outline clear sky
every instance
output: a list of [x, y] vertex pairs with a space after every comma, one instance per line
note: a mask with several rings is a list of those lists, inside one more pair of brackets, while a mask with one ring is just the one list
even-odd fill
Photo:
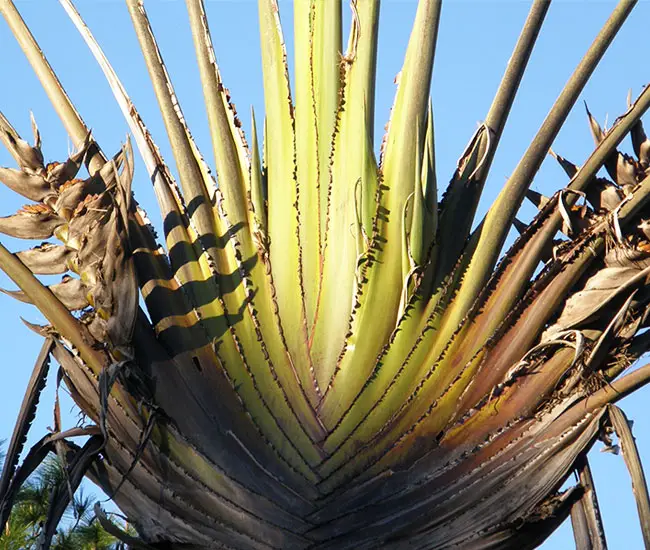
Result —
[[[447, 1], [443, 8], [432, 88], [435, 115], [438, 182], [441, 186], [448, 181], [467, 142], [485, 116], [528, 10], [529, 1]], [[484, 213], [524, 151], [572, 71], [614, 7], [615, 1], [555, 1], [550, 9], [491, 170], [480, 213]], [[20, 0], [16, 3], [95, 137], [107, 153], [117, 152], [128, 131], [102, 75], [56, 0]], [[253, 105], [261, 120], [263, 104], [256, 5], [254, 0], [205, 0], [221, 73], [238, 107], [245, 129], [249, 128], [248, 106]], [[650, 2], [640, 1], [581, 96], [601, 123], [625, 112], [628, 89], [636, 96], [650, 79], [647, 45]], [[117, 0], [78, 0], [78, 7], [111, 61], [168, 161], [173, 160], [124, 2]], [[33, 111], [41, 129], [46, 160], [62, 160], [72, 147], [39, 85], [3, 21], [0, 21], [0, 108], [24, 137], [29, 136], [29, 110]], [[183, 1], [179, 0], [150, 0], [146, 5], [190, 128], [209, 162], [212, 157], [197, 69]], [[19, 320], [19, 316], [38, 322], [38, 314], [31, 308], [0, 295], [0, 348], [2, 352], [0, 395], [0, 439], [9, 437], [40, 342]], [[621, 457], [598, 452], [599, 443], [590, 455], [610, 549], [643, 548], [630, 482]], [[378, 139], [388, 116], [395, 89], [393, 79], [399, 71], [416, 5], [416, 0], [383, 0], [380, 36], [376, 118]], [[555, 143], [554, 150], [578, 164], [586, 159], [593, 145], [581, 103], [577, 105]], [[650, 387], [621, 402], [624, 409], [635, 422], [634, 429], [642, 455], [650, 464], [650, 416], [645, 405], [650, 397]], [[532, 187], [547, 195], [567, 183], [562, 171], [549, 158]], [[136, 165], [135, 195], [158, 227], [160, 221], [144, 167]], [[36, 441], [50, 425], [55, 379], [51, 376], [29, 441]], [[543, 545], [546, 550], [573, 548], [570, 526], [566, 524]], [[0, 191], [0, 216], [12, 213], [24, 202], [6, 189]], [[292, 2], [283, 0], [280, 4], [291, 63]], [[25, 245], [15, 240], [2, 237], [2, 242], [14, 251]], [[0, 166], [13, 166], [11, 157], [2, 149]], [[519, 215], [525, 221], [531, 218], [533, 210], [526, 206]], [[67, 415], [68, 425], [75, 423], [74, 411]], [[1, 275], [0, 286], [12, 287]], [[631, 146], [625, 141], [623, 149], [630, 152]]]

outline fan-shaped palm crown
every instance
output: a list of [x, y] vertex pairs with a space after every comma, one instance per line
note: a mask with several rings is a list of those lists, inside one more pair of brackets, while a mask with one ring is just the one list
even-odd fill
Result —
[[[10, 0], [0, 0], [0, 7], [78, 148], [65, 162], [45, 164], [37, 126], [33, 146], [22, 139], [3, 116], [1, 136], [20, 168], [0, 170], [1, 181], [35, 203], [0, 221], [0, 231], [15, 237], [56, 240], [13, 255], [0, 246], [0, 266], [22, 289], [12, 295], [36, 305], [51, 324], [35, 329], [46, 338], [0, 479], [0, 520], [5, 521], [20, 483], [50, 449], [67, 458], [70, 488], [87, 473], [111, 495], [143, 538], [130, 544], [158, 548], [525, 548], [541, 542], [571, 511], [578, 539], [597, 545], [603, 537], [584, 452], [614, 424], [635, 479], [640, 512], [648, 520], [645, 485], [627, 422], [611, 402], [648, 381], [648, 367], [619, 377], [645, 350], [650, 258], [647, 223], [650, 147], [640, 121], [650, 101], [648, 88], [606, 132], [590, 117], [597, 148], [580, 168], [555, 154], [571, 181], [550, 199], [527, 192], [541, 210], [528, 226], [514, 217], [570, 108], [635, 2], [622, 0], [594, 42], [485, 218], [472, 230], [477, 204], [519, 83], [550, 2], [535, 0], [490, 111], [468, 146], [440, 203], [436, 184], [433, 117], [428, 98], [441, 2], [420, 0], [390, 120], [377, 160], [373, 130], [379, 0], [351, 0], [352, 22], [347, 48], [343, 51], [340, 1], [295, 1], [295, 90], [290, 89], [277, 0], [259, 0], [265, 104], [263, 156], [255, 124], [247, 141], [218, 70], [202, 0], [186, 0], [214, 149], [217, 185], [189, 133], [141, 1], [126, 0], [175, 155], [180, 189], [109, 63], [69, 0], [61, 0], [103, 69], [151, 178], [163, 217], [166, 248], [159, 246], [142, 210], [132, 198], [133, 155], [130, 141], [110, 160], [98, 149]], [[74, 399], [95, 425], [45, 436], [16, 467], [51, 353]], [[61, 487], [43, 529], [42, 543], [48, 545], [70, 492]], [[513, 223], [522, 234], [498, 264], [500, 250]], [[60, 284], [45, 288], [33, 274], [69, 273]], [[630, 133], [636, 156], [623, 155], [615, 148]], [[558, 488], [578, 468], [581, 483], [562, 493]], [[91, 436], [81, 449], [67, 440], [79, 433]], [[148, 313], [138, 307], [138, 288]], [[610, 178], [595, 175], [604, 165]], [[89, 177], [79, 176], [85, 162]]]

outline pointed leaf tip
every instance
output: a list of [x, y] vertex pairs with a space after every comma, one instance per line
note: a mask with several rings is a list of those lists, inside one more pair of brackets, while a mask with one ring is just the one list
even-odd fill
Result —
[[539, 209], [543, 208], [549, 201], [550, 199], [539, 193], [529, 188], [526, 193], [526, 197]]
[[513, 227], [517, 230], [519, 234], [522, 234], [527, 228], [529, 226], [517, 218], [515, 218], [513, 222]]
[[585, 100], [584, 103], [590, 127], [590, 129], [596, 145], [598, 145], [604, 138], [605, 133], [603, 131], [601, 127], [591, 113]]

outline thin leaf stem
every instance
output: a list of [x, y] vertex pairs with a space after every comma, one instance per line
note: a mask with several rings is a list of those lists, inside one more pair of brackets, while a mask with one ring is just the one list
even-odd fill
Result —
[[461, 292], [454, 308], [454, 321], [460, 320], [471, 305], [491, 274], [516, 214], [532, 181], [569, 113], [602, 57], [636, 4], [638, 0], [621, 0], [618, 4], [581, 61], [548, 114], [537, 134], [489, 211], [480, 228], [472, 238], [477, 240]]
[[[0, 13], [5, 19], [10, 29], [24, 53], [68, 133], [78, 146], [83, 143], [87, 136], [89, 131], [79, 114], [74, 107], [70, 99], [32, 34], [25, 23], [12, 0], [0, 0]], [[107, 160], [95, 144], [87, 161], [88, 168], [93, 173], [100, 169]]]

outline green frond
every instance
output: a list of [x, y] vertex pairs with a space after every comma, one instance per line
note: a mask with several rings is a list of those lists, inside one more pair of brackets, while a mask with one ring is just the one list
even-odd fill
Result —
[[[621, 0], [576, 69], [485, 217], [476, 225], [477, 209], [514, 101], [551, 2], [534, 0], [487, 115], [470, 139], [441, 198], [436, 141], [431, 84], [442, 5], [439, 0], [419, 0], [387, 129], [376, 158], [375, 103], [379, 40], [380, 0], [350, 0], [349, 26], [341, 0], [295, 0], [293, 7], [293, 56], [287, 55], [278, 0], [258, 0], [264, 106], [259, 128], [252, 109], [248, 137], [220, 73], [204, 0], [187, 0], [186, 7], [215, 163], [213, 176], [187, 124], [142, 0], [126, 0], [176, 165], [172, 171], [106, 55], [71, 0], [59, 0], [102, 71], [132, 135], [111, 159], [102, 153], [11, 0], [0, 0], [0, 9], [76, 147], [64, 161], [47, 163], [41, 131], [32, 116], [33, 141], [26, 141], [0, 112], [0, 137], [17, 167], [0, 169], [0, 182], [32, 203], [0, 219], [0, 234], [35, 241], [14, 254], [0, 244], [0, 267], [18, 288], [1, 292], [38, 308], [48, 324], [28, 326], [44, 339], [9, 446], [0, 482], [0, 540], [12, 549], [28, 536], [41, 547], [243, 548], [534, 548], [570, 516], [578, 546], [605, 548], [606, 542], [587, 454], [598, 436], [610, 444], [615, 429], [632, 479], [644, 540], [648, 540], [649, 507], [646, 481], [628, 421], [614, 403], [650, 381], [650, 366], [628, 370], [650, 347], [647, 329], [650, 300], [650, 145], [640, 120], [650, 106], [650, 86], [605, 130], [587, 110], [595, 147], [579, 165], [550, 149], [589, 78], [637, 2]], [[20, 457], [52, 357], [59, 364], [52, 430]], [[85, 474], [102, 488], [129, 519], [124, 526], [74, 492]], [[548, 198], [531, 187], [547, 153], [559, 163], [564, 182]], [[162, 217], [162, 245], [132, 193], [149, 179]], [[66, 430], [57, 394], [62, 383], [89, 422]], [[57, 474], [44, 493], [29, 480], [51, 452], [57, 455]], [[67, 509], [75, 510], [76, 528], [56, 531]], [[146, 175], [136, 171], [131, 138], [143, 161]], [[536, 209], [532, 221], [519, 208], [526, 197]], [[507, 250], [501, 250], [512, 227], [520, 234]], [[629, 133], [634, 155], [618, 150]], [[63, 275], [57, 283], [38, 279], [40, 275]], [[39, 504], [27, 515], [26, 500]], [[87, 437], [82, 448], [71, 439]]]

